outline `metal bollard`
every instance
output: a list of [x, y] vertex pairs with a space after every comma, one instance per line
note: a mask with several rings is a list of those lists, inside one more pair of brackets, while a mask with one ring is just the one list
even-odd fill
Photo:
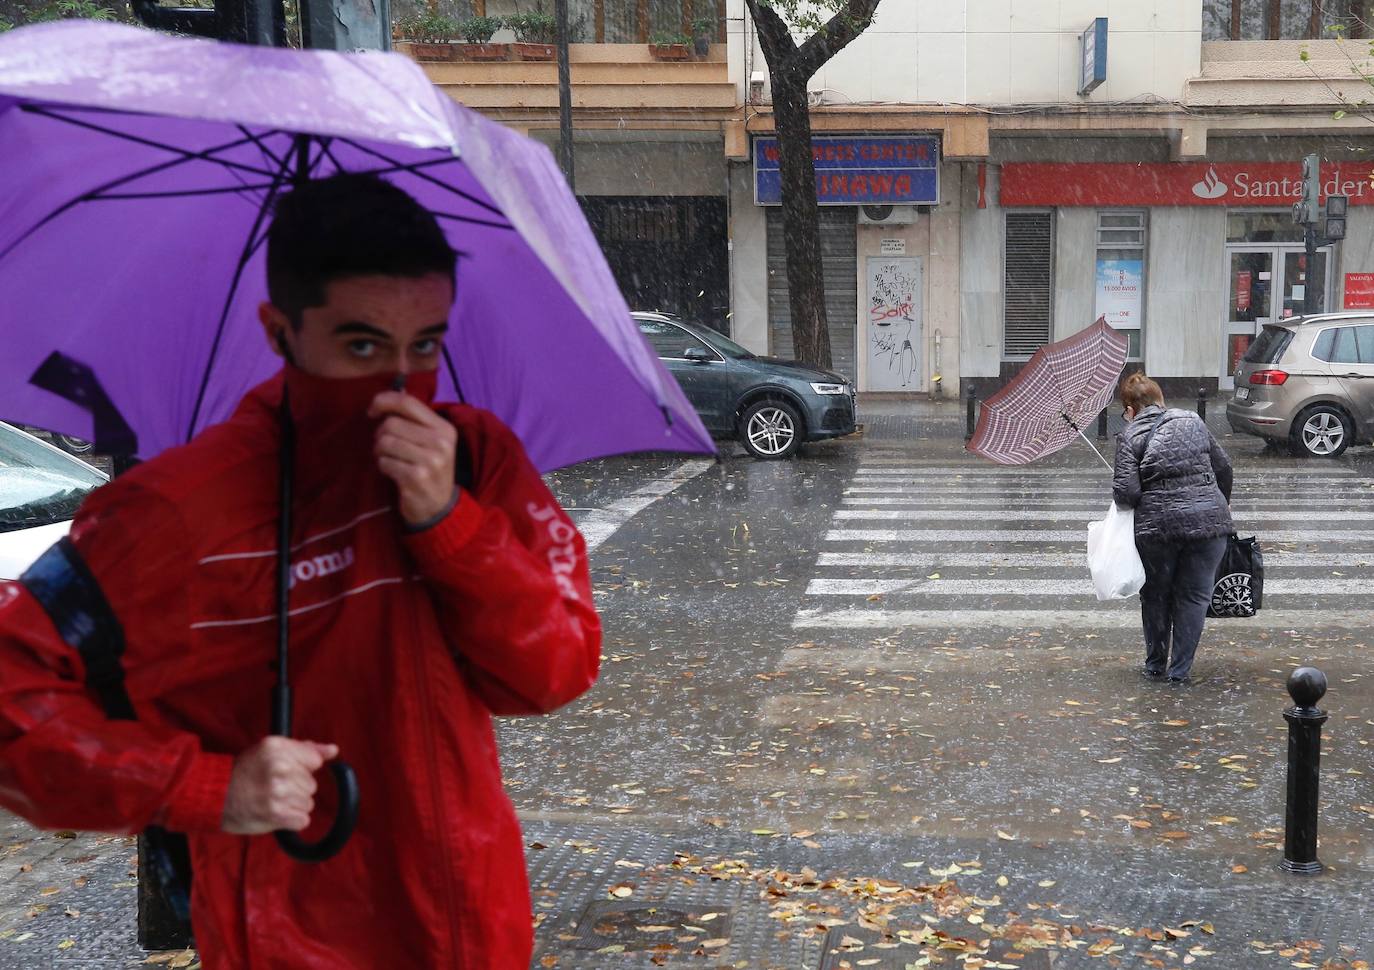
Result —
[[966, 434], [965, 441], [971, 440], [975, 432], [976, 426], [976, 408], [977, 404], [976, 391], [975, 387], [970, 383], [967, 394]]
[[1327, 678], [1319, 669], [1303, 666], [1293, 671], [1287, 682], [1287, 688], [1296, 706], [1283, 711], [1289, 725], [1288, 766], [1284, 858], [1280, 868], [1296, 874], [1313, 875], [1320, 873], [1324, 867], [1317, 859], [1318, 795], [1321, 739], [1321, 729], [1329, 715], [1315, 706], [1327, 691]]
[[1205, 424], [1207, 417], [1207, 391], [1205, 387], [1199, 387], [1197, 401], [1197, 413]]
[[1107, 411], [1105, 408], [1099, 416], [1097, 426], [1097, 437], [1100, 439], [1106, 439], [1108, 435], [1108, 416]]

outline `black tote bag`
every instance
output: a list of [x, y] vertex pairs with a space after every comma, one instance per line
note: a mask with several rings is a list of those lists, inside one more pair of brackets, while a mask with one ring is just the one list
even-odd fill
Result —
[[1261, 609], [1264, 578], [1263, 558], [1257, 539], [1253, 537], [1242, 539], [1233, 533], [1228, 540], [1227, 548], [1217, 569], [1212, 597], [1207, 616], [1222, 618], [1252, 617]]

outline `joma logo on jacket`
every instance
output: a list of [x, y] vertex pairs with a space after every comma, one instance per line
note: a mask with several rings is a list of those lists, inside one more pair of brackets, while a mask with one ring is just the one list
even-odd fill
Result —
[[308, 582], [334, 574], [351, 567], [355, 562], [354, 548], [350, 546], [343, 550], [324, 554], [292, 564], [290, 574], [290, 586], [293, 590], [297, 584]]

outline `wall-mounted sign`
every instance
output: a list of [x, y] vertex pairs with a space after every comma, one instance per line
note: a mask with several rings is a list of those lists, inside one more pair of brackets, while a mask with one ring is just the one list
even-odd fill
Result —
[[1086, 95], [1090, 93], [1105, 81], [1107, 66], [1108, 19], [1104, 17], [1095, 19], [1090, 27], [1082, 33], [1080, 40], [1081, 59], [1081, 71], [1078, 95]]
[[1139, 330], [1142, 324], [1143, 288], [1143, 261], [1138, 259], [1099, 258], [1097, 262], [1095, 315], [1104, 318], [1111, 327], [1123, 330]]
[[1374, 309], [1374, 273], [1346, 273], [1345, 277], [1344, 296], [1344, 309]]
[[[939, 141], [934, 135], [895, 136], [813, 137], [812, 142], [818, 200], [821, 205], [842, 205], [853, 206], [882, 204], [935, 205], [939, 203]], [[778, 205], [781, 201], [780, 156], [776, 137], [760, 137], [754, 141], [755, 198], [758, 205]]]
[[[1287, 208], [1302, 197], [1301, 165], [1296, 161], [1289, 163], [1006, 163], [1001, 167], [1000, 200], [1004, 207], [1023, 206], [1270, 206]], [[1374, 205], [1374, 164], [1367, 161], [1323, 165], [1322, 196], [1347, 195], [1351, 205]]]
[[906, 256], [906, 240], [899, 238], [882, 238], [880, 242], [880, 254], [884, 256]]

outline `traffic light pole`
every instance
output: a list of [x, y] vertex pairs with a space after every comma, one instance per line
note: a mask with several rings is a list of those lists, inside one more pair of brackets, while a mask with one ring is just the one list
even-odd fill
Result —
[[1308, 223], [1305, 227], [1305, 244], [1306, 256], [1304, 282], [1303, 314], [1306, 316], [1322, 312], [1318, 300], [1320, 295], [1316, 285], [1318, 279], [1316, 258], [1319, 242], [1315, 224]]
[[560, 134], [558, 160], [569, 187], [575, 193], [573, 129], [569, 53], [569, 23], [568, 0], [554, 0], [556, 28]]

